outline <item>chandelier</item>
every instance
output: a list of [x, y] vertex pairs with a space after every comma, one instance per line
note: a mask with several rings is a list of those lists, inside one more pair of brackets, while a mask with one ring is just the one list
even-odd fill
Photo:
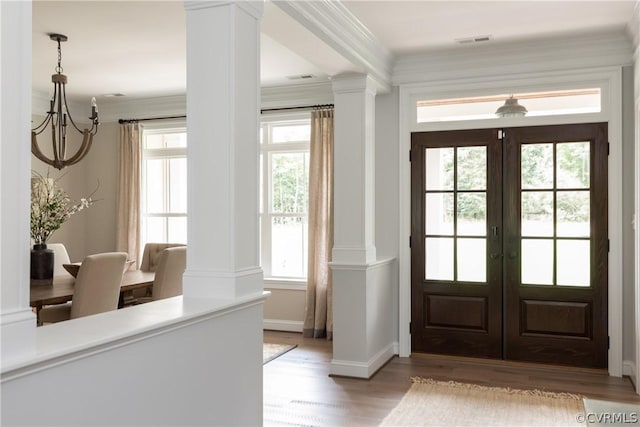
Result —
[[[43, 122], [31, 131], [31, 151], [40, 160], [60, 170], [81, 161], [89, 151], [94, 136], [97, 132], [99, 123], [97, 105], [94, 97], [91, 101], [91, 129], [80, 130], [73, 120], [68, 110], [65, 87], [67, 80], [67, 76], [62, 74], [63, 70], [61, 63], [62, 56], [61, 51], [61, 42], [67, 41], [67, 36], [60, 34], [49, 34], [50, 39], [58, 43], [58, 63], [55, 69], [56, 73], [52, 75], [52, 81], [54, 88], [49, 110]], [[71, 157], [67, 158], [66, 152], [67, 148], [67, 128], [69, 123], [84, 137], [79, 148]], [[39, 147], [37, 138], [47, 127], [51, 123], [51, 138], [53, 154], [53, 159], [46, 157]]]

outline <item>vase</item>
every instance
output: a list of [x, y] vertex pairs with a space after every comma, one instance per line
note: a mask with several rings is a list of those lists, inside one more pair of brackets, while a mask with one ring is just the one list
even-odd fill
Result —
[[49, 280], [53, 278], [54, 264], [54, 252], [47, 248], [46, 244], [35, 244], [31, 250], [30, 267], [30, 278], [40, 280], [47, 279]]

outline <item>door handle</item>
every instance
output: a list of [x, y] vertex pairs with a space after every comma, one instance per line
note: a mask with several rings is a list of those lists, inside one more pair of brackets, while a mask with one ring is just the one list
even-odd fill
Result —
[[509, 259], [513, 259], [517, 258], [518, 255], [516, 251], [511, 251], [509, 254]]
[[493, 260], [497, 259], [500, 255], [499, 253], [491, 253], [490, 256], [491, 259]]

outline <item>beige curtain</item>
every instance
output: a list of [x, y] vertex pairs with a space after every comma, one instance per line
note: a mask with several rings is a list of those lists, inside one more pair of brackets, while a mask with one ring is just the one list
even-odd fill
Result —
[[333, 326], [332, 305], [332, 280], [329, 265], [333, 243], [333, 123], [334, 113], [333, 109], [326, 109], [311, 112], [311, 131], [309, 177], [309, 193], [308, 270], [305, 317], [303, 332], [304, 337], [326, 337], [332, 339]]
[[138, 258], [140, 250], [140, 194], [141, 172], [141, 135], [139, 123], [127, 123], [120, 126], [119, 157], [119, 168], [117, 194], [117, 233], [116, 250], [128, 253], [128, 259], [136, 260], [136, 266], [139, 265]]

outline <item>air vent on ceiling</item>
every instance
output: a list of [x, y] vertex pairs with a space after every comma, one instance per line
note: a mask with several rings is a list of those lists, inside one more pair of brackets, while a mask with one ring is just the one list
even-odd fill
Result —
[[125, 94], [121, 93], [109, 93], [111, 94], [107, 94], [101, 95], [104, 97], [122, 97], [126, 96]]
[[486, 42], [491, 40], [491, 35], [480, 35], [478, 36], [471, 37], [465, 38], [455, 39], [455, 42], [459, 44], [471, 44], [475, 43]]
[[303, 75], [299, 75], [287, 76], [287, 79], [292, 80], [311, 79], [315, 76], [311, 74], [305, 74]]

